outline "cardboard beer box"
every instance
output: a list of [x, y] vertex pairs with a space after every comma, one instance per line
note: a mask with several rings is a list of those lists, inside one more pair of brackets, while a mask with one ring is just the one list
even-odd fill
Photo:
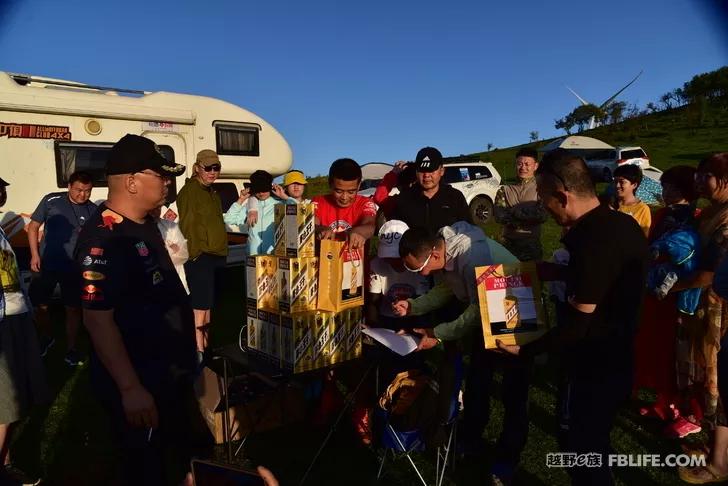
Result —
[[312, 311], [317, 309], [318, 283], [318, 257], [293, 258], [281, 257], [278, 260], [278, 307], [281, 313], [290, 313]]
[[274, 252], [277, 257], [315, 257], [315, 228], [314, 211], [315, 207], [313, 203], [300, 204], [279, 204], [274, 207], [274, 222], [275, 226], [274, 241]]
[[361, 330], [363, 322], [363, 307], [348, 308], [344, 313], [345, 319], [346, 331], [347, 335], [346, 340], [346, 359], [349, 360], [355, 359], [360, 357], [362, 353], [362, 339]]
[[329, 344], [334, 334], [335, 329], [334, 314], [329, 312], [319, 312], [314, 312], [313, 327], [313, 341], [312, 356], [314, 369], [318, 369], [323, 368], [330, 364], [329, 361], [330, 349]]
[[309, 371], [313, 369], [313, 327], [312, 322], [315, 317], [315, 312], [309, 312], [305, 313], [299, 313], [288, 316], [281, 316], [280, 323], [280, 340], [281, 358], [284, 369], [294, 373], [299, 373]]
[[246, 264], [246, 287], [247, 305], [262, 309], [278, 311], [277, 261], [276, 257], [269, 255], [255, 255], [247, 257]]
[[267, 311], [258, 309], [259, 343], [259, 351], [262, 356], [266, 357], [270, 355], [270, 334], [269, 327], [270, 329], [269, 314]]
[[347, 345], [348, 329], [349, 331], [348, 320], [350, 308], [342, 312], [332, 315], [332, 335], [329, 341], [329, 354], [328, 358], [331, 365], [343, 362], [348, 360]]
[[541, 296], [540, 282], [533, 262], [516, 264], [494, 265], [475, 268], [475, 274], [484, 339], [486, 349], [496, 348], [496, 338], [509, 345], [521, 345], [536, 339], [546, 332], [546, 321]]
[[247, 347], [250, 352], [254, 354], [258, 354], [261, 353], [260, 334], [261, 326], [259, 325], [258, 314], [258, 309], [249, 305], [246, 310], [246, 317]]
[[281, 354], [281, 334], [280, 329], [281, 315], [274, 312], [268, 312], [267, 335], [268, 340], [267, 347], [268, 354], [266, 355], [268, 360], [277, 367], [282, 367]]

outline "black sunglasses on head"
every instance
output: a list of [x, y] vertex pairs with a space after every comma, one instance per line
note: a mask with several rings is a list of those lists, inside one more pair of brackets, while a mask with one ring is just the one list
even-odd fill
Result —
[[218, 172], [221, 170], [221, 164], [213, 164], [209, 166], [202, 166], [202, 167], [205, 172], [209, 172], [213, 171]]

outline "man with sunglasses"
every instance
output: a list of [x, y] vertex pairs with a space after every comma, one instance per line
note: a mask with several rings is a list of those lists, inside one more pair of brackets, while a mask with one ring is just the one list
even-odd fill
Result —
[[[506, 345], [497, 340], [500, 351], [528, 359], [545, 352], [558, 356], [560, 360], [563, 385], [560, 390], [560, 429], [559, 444], [562, 451], [579, 454], [599, 454], [601, 460], [598, 467], [573, 467], [568, 469], [573, 484], [613, 484], [607, 456], [611, 451], [610, 432], [619, 408], [630, 397], [633, 369], [633, 344], [645, 282], [648, 249], [645, 235], [633, 218], [599, 203], [593, 182], [583, 159], [559, 148], [543, 158], [536, 176], [539, 198], [556, 223], [569, 229], [562, 240], [571, 257], [562, 277], [566, 284], [567, 303], [563, 321], [540, 338], [524, 345]], [[539, 272], [545, 281], [547, 270], [556, 276], [549, 264], [541, 264]]]
[[178, 484], [185, 477], [191, 456], [205, 454], [211, 438], [200, 415], [193, 390], [193, 379], [197, 370], [192, 312], [188, 297], [171, 260], [157, 225], [149, 213], [165, 202], [171, 178], [184, 173], [184, 166], [168, 162], [151, 140], [135, 135], [125, 135], [111, 150], [107, 164], [108, 198], [88, 220], [79, 234], [75, 257], [78, 275], [82, 280], [81, 298], [84, 322], [93, 344], [90, 372], [94, 392], [107, 410], [123, 455], [125, 484]]
[[217, 153], [206, 148], [198, 153], [193, 167], [194, 175], [188, 179], [178, 194], [177, 203], [180, 215], [180, 228], [188, 243], [189, 259], [184, 265], [190, 292], [190, 299], [194, 311], [198, 357], [198, 361], [202, 363], [207, 343], [210, 321], [210, 310], [213, 305], [215, 296], [215, 275], [217, 270], [224, 267], [228, 251], [228, 244], [221, 199], [213, 186], [220, 174], [221, 164]]
[[489, 418], [491, 388], [496, 367], [503, 368], [503, 399], [505, 407], [504, 425], [496, 449], [497, 453], [491, 473], [506, 485], [512, 476], [526, 442], [528, 430], [528, 369], [513, 359], [497, 359], [494, 352], [485, 350], [474, 268], [494, 264], [518, 263], [517, 258], [501, 245], [486, 236], [480, 228], [466, 222], [458, 222], [450, 226], [445, 226], [434, 236], [423, 228], [408, 229], [400, 241], [399, 252], [406, 269], [426, 276], [436, 274], [436, 284], [428, 293], [415, 299], [400, 300], [392, 305], [396, 316], [427, 314], [446, 307], [454, 308], [456, 317], [431, 329], [415, 329], [422, 337], [418, 350], [430, 349], [442, 342], [462, 341], [463, 349], [471, 351], [464, 399], [464, 426], [460, 435], [465, 454], [478, 457], [486, 450], [482, 435]]

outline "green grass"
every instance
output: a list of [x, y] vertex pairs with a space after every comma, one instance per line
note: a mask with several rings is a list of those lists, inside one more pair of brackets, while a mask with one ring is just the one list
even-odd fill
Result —
[[[688, 106], [652, 114], [613, 125], [605, 126], [577, 134], [599, 139], [614, 146], [641, 146], [649, 156], [651, 165], [664, 170], [675, 165], [694, 165], [707, 155], [718, 152], [728, 151], [728, 109], [717, 105], [706, 107], [702, 122], [693, 107]], [[517, 151], [524, 147], [540, 148], [556, 138], [478, 153], [483, 160], [493, 162], [505, 181], [515, 177], [513, 162]]]
[[[110, 437], [110, 430], [103, 411], [93, 398], [89, 384], [87, 366], [72, 371], [63, 362], [64, 343], [58, 342], [45, 359], [48, 378], [54, 392], [54, 399], [49, 407], [38, 408], [15, 432], [13, 446], [14, 459], [19, 465], [46, 478], [46, 484], [89, 485], [108, 484], [116, 473], [118, 453]], [[518, 484], [569, 484], [565, 470], [547, 468], [545, 462], [546, 453], [558, 451], [555, 436], [556, 381], [553, 366], [547, 364], [536, 367], [530, 395], [530, 433], [517, 476]], [[278, 474], [283, 484], [297, 484], [326, 432], [304, 423], [254, 435], [249, 441], [239, 462], [247, 464], [267, 464]], [[377, 457], [374, 451], [358, 445], [346, 420], [335, 434], [311, 475], [309, 485], [374, 484], [377, 467]], [[622, 410], [612, 433], [613, 444], [618, 452], [635, 454], [644, 453], [679, 453], [678, 443], [661, 438], [658, 426], [638, 417], [633, 406]], [[226, 270], [223, 296], [213, 316], [214, 323], [211, 338], [214, 346], [236, 342], [243, 317], [243, 272], [240, 267]], [[680, 484], [675, 470], [667, 468], [624, 468], [614, 470], [619, 484]], [[487, 485], [488, 455], [484, 461], [460, 463], [450, 477], [450, 485]], [[418, 484], [405, 459], [389, 465], [383, 484], [400, 485]], [[491, 420], [485, 433], [491, 444], [495, 442], [502, 423], [503, 411], [499, 396], [499, 378], [496, 376], [496, 390]], [[550, 221], [544, 228], [545, 255], [549, 255], [558, 245], [559, 227]], [[434, 459], [425, 453], [415, 459], [429, 474], [434, 475]], [[54, 316], [56, 334], [62, 334], [57, 312]], [[496, 237], [497, 226], [489, 225], [485, 231]], [[222, 459], [225, 451], [219, 447], [215, 453]], [[88, 347], [88, 341], [83, 337], [83, 346]]]

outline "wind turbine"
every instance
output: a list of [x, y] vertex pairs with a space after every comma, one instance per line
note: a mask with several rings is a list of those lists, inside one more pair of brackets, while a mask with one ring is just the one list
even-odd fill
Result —
[[[600, 105], [598, 105], [599, 110], [603, 110], [623, 92], [630, 86], [644, 73], [642, 69], [632, 80], [610, 97]], [[582, 105], [593, 105], [593, 103], [588, 102], [569, 87], [567, 86], [565, 87], [580, 101]], [[595, 116], [592, 116], [589, 121], [589, 129], [594, 129], [597, 125]]]

